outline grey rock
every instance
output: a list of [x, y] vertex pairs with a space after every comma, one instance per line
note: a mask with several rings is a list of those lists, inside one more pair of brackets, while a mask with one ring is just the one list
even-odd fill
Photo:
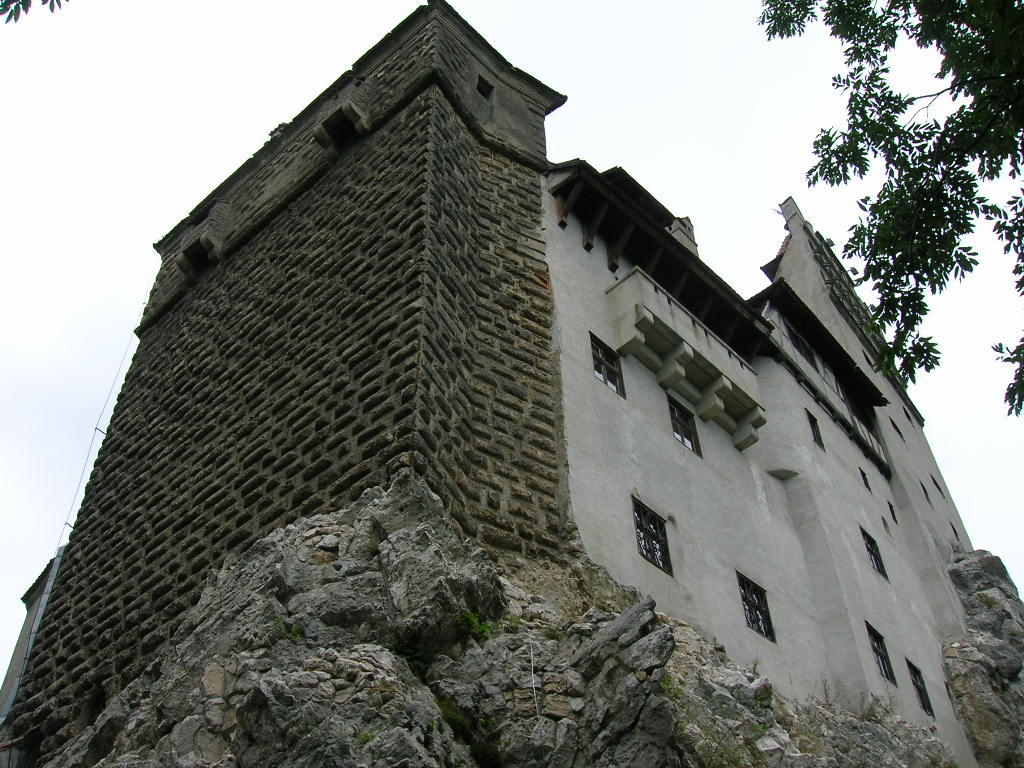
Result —
[[1021, 678], [1021, 670], [1024, 665], [1024, 606], [1000, 559], [984, 550], [959, 554], [949, 568], [950, 578], [957, 590], [964, 610], [967, 632], [944, 648], [944, 659], [955, 706], [982, 768], [1024, 764], [1024, 682]]
[[[400, 473], [387, 491], [373, 488], [348, 508], [277, 529], [217, 572], [172, 639], [159, 650], [152, 670], [127, 686], [90, 726], [53, 758], [46, 768], [354, 768], [358, 766], [556, 768], [702, 768], [718, 765], [782, 768], [930, 768], [947, 762], [949, 752], [928, 733], [895, 720], [868, 722], [852, 714], [789, 701], [773, 693], [771, 683], [734, 664], [691, 626], [654, 613], [654, 603], [614, 584], [606, 573], [582, 558], [571, 566], [571, 581], [518, 567], [499, 577], [496, 562], [460, 537], [436, 498], [418, 479]], [[994, 675], [1008, 675], [1017, 663], [1016, 646], [1005, 638], [978, 635], [950, 651], [965, 688], [983, 690]], [[981, 696], [976, 707], [1003, 730], [1017, 709]], [[990, 563], [974, 570], [992, 581], [997, 569]], [[994, 619], [1004, 624], [1015, 608], [1007, 603]], [[985, 749], [999, 750], [998, 737]]]

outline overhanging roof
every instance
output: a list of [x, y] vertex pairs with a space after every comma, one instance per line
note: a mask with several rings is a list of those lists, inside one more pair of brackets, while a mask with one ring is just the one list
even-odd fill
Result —
[[769, 302], [780, 309], [782, 313], [812, 345], [815, 351], [833, 371], [840, 382], [861, 403], [872, 406], [881, 406], [888, 403], [886, 397], [815, 314], [783, 278], [776, 278], [774, 282], [749, 300], [752, 305], [762, 307]]
[[773, 325], [698, 257], [694, 252], [665, 229], [676, 219], [672, 213], [625, 171], [617, 167], [601, 173], [584, 161], [577, 159], [553, 166], [552, 171], [565, 173], [549, 190], [559, 201], [559, 223], [563, 226], [570, 212], [579, 218], [585, 231], [584, 249], [590, 250], [598, 234], [608, 245], [609, 269], [617, 269], [619, 256], [623, 256], [648, 274], [672, 296], [749, 362], [758, 354], [776, 354], [775, 346], [770, 336]]

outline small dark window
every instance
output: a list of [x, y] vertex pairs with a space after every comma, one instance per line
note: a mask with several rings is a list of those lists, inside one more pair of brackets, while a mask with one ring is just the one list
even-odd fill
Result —
[[611, 389], [621, 396], [625, 398], [625, 391], [619, 355], [601, 341], [591, 333], [591, 341], [594, 370], [596, 378], [604, 383]]
[[870, 644], [876, 663], [878, 670], [883, 677], [895, 685], [896, 680], [885, 644], [884, 637], [872, 627], [869, 623], [865, 622]]
[[815, 444], [824, 449], [823, 439], [821, 433], [819, 423], [815, 416], [805, 409], [813, 440]]
[[908, 422], [912, 425], [913, 425], [913, 420], [911, 416], [905, 407], [903, 409], [906, 418]]
[[874, 570], [888, 580], [888, 577], [876, 540], [862, 528], [860, 528], [869, 559]]
[[638, 499], [633, 497], [633, 513], [639, 553], [650, 562], [667, 573], [672, 575], [672, 569], [664, 520]]
[[693, 414], [669, 397], [670, 418], [674, 437], [685, 446], [697, 455], [701, 457], [701, 452], [694, 418]]
[[943, 499], [947, 498], [942, 488], [934, 477], [935, 476], [930, 476], [933, 484], [939, 492]]
[[867, 476], [863, 469], [859, 468], [860, 475], [865, 488], [871, 491], [871, 487]]
[[494, 86], [482, 76], [479, 76], [476, 87], [477, 92], [485, 99], [490, 99], [493, 92]]
[[879, 517], [887, 534], [891, 535], [891, 532], [888, 520], [883, 516]]
[[194, 275], [198, 275], [210, 267], [211, 262], [207, 250], [203, 245], [199, 239], [197, 239], [183, 249], [183, 255]]
[[923, 482], [919, 481], [920, 486], [926, 499], [930, 505], [933, 505], [930, 495], [928, 491]]
[[890, 515], [894, 523], [899, 524], [893, 504], [891, 502], [887, 502]]
[[950, 521], [950, 526], [954, 535], [956, 543], [959, 544], [961, 543], [961, 538], [959, 533], [955, 526]]
[[776, 639], [767, 603], [766, 591], [754, 582], [737, 572], [738, 581], [745, 618], [748, 627], [775, 643]]
[[918, 668], [908, 660], [906, 661], [911, 681], [914, 688], [921, 707], [928, 715], [934, 717], [934, 712], [925, 684], [923, 676], [919, 668]]
[[906, 442], [905, 437], [902, 432], [893, 419], [889, 417], [890, 422], [893, 428], [902, 440]]

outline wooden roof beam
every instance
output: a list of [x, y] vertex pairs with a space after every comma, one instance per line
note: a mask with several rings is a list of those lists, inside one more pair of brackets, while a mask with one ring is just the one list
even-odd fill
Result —
[[594, 240], [609, 208], [609, 204], [605, 201], [600, 207], [595, 215], [588, 223], [585, 229], [584, 236], [583, 247], [587, 252], [591, 251], [594, 245]]
[[691, 274], [690, 270], [683, 270], [681, 275], [672, 287], [670, 291], [671, 296], [681, 303], [681, 294]]
[[634, 232], [636, 227], [633, 222], [629, 222], [622, 231], [614, 243], [608, 250], [608, 267], [610, 271], [615, 271], [619, 268], [620, 259], [626, 248]]
[[584, 188], [584, 184], [582, 180], [577, 180], [570, 190], [566, 197], [556, 196], [557, 212], [557, 222], [559, 227], [564, 229], [567, 225], [569, 215]]
[[644, 268], [647, 274], [653, 278], [653, 273], [657, 268], [661, 261], [664, 251], [663, 247], [658, 246], [654, 253], [650, 258]]

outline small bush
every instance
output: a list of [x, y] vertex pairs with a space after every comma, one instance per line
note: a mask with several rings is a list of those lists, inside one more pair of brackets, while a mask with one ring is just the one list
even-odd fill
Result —
[[452, 700], [448, 698], [438, 698], [437, 704], [442, 716], [451, 728], [454, 733], [468, 743], [472, 740], [473, 723], [471, 718]]
[[467, 612], [456, 617], [456, 622], [464, 637], [471, 637], [479, 642], [483, 642], [489, 638], [493, 631], [493, 627], [489, 622], [485, 621], [477, 614], [473, 612]]

